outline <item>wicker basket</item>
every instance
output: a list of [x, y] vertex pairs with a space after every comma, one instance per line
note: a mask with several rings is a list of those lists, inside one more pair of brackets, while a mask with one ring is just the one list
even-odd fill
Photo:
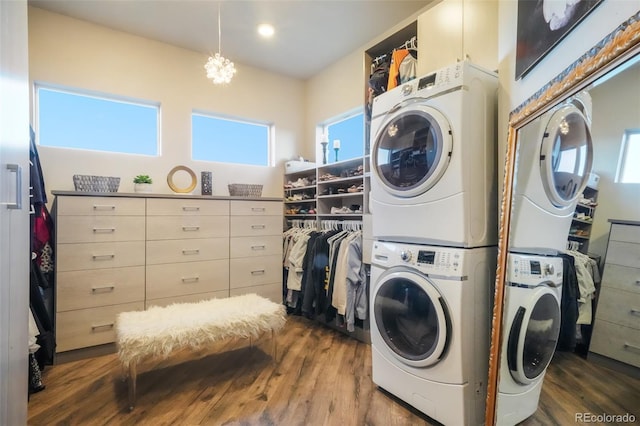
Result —
[[120, 177], [95, 176], [93, 175], [73, 175], [73, 180], [76, 191], [87, 192], [117, 192], [119, 187]]
[[259, 184], [243, 184], [235, 183], [233, 184], [228, 184], [229, 194], [232, 196], [255, 197], [261, 197], [263, 185]]

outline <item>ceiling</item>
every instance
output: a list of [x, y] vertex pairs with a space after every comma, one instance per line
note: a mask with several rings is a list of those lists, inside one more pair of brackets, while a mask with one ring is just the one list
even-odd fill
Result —
[[[28, 0], [29, 5], [183, 48], [203, 53], [203, 64], [207, 54], [218, 52], [218, 5], [221, 5], [221, 54], [235, 62], [239, 72], [243, 64], [300, 79], [308, 79], [341, 58], [364, 46], [397, 24], [421, 10], [434, 0], [409, 1], [401, 0], [234, 0], [220, 1], [198, 0]], [[259, 23], [271, 23], [275, 28], [275, 35], [270, 39], [262, 39], [256, 34]]]

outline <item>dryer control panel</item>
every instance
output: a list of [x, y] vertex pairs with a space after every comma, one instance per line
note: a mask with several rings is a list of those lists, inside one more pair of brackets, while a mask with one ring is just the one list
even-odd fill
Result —
[[559, 257], [508, 253], [507, 281], [524, 285], [531, 286], [550, 282], [557, 286], [562, 285], [563, 275], [563, 259]]

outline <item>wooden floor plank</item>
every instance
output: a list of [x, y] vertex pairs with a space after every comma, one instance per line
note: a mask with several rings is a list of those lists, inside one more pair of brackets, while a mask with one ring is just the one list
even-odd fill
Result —
[[[371, 347], [314, 321], [292, 315], [278, 338], [279, 363], [272, 361], [270, 337], [250, 348], [245, 340], [225, 342], [203, 351], [184, 351], [168, 359], [144, 363], [139, 374], [137, 406], [132, 413], [128, 411], [126, 382], [121, 381], [121, 370], [116, 353], [47, 367], [43, 373], [44, 391], [31, 395], [28, 407], [28, 425], [48, 425], [273, 425], [410, 426], [438, 424], [414, 408], [376, 387], [371, 381]], [[538, 411], [521, 424], [526, 426], [574, 424], [577, 412], [618, 414], [633, 413], [640, 420], [640, 381], [600, 366], [572, 353], [557, 352], [548, 369]]]

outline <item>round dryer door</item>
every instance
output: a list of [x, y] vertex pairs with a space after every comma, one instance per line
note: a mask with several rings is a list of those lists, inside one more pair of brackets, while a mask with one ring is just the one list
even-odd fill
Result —
[[449, 315], [445, 303], [437, 290], [424, 276], [406, 271], [396, 271], [383, 276], [376, 290], [373, 303], [374, 320], [381, 336], [393, 355], [405, 364], [416, 367], [423, 367], [437, 363], [446, 351], [450, 329]]
[[586, 185], [592, 165], [592, 141], [589, 122], [581, 110], [574, 104], [570, 103], [562, 107], [553, 113], [546, 127], [542, 141], [540, 156], [540, 168], [543, 184], [550, 201], [557, 207], [569, 206], [579, 195]]
[[372, 160], [373, 172], [386, 191], [400, 197], [413, 197], [424, 193], [437, 183], [449, 164], [452, 147], [451, 127], [445, 117], [435, 109], [412, 100], [389, 113], [375, 137], [372, 152]]
[[512, 323], [508, 339], [507, 357], [508, 366], [512, 376], [516, 381], [525, 385], [531, 383], [544, 373], [554, 353], [559, 336], [560, 326], [560, 308], [558, 298], [552, 294], [552, 289], [545, 286], [532, 290], [533, 297], [529, 298], [529, 303], [521, 305], [518, 309]]

